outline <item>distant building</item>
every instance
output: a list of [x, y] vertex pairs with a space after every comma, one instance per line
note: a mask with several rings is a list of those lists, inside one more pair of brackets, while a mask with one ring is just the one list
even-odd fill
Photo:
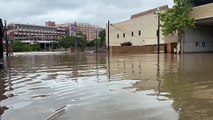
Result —
[[65, 23], [67, 24], [62, 24], [57, 26], [67, 27], [66, 28], [68, 32], [68, 35], [72, 36], [76, 34], [77, 31], [77, 33], [81, 33], [85, 35], [86, 35], [87, 40], [90, 41], [95, 40], [100, 31], [101, 31], [104, 29], [96, 25], [92, 25], [87, 23]]
[[77, 31], [83, 33], [85, 35], [86, 35], [88, 41], [91, 41], [96, 39], [97, 38], [100, 31], [103, 30], [102, 28], [96, 25], [87, 24], [83, 23], [79, 23], [78, 25], [77, 23]]
[[56, 26], [55, 22], [50, 21], [46, 21], [48, 22], [45, 22], [45, 26], [50, 27], [55, 27]]
[[38, 43], [42, 45], [43, 46], [47, 44], [48, 44], [53, 43], [51, 42], [56, 41], [62, 37], [66, 36], [66, 29], [62, 27], [56, 27], [53, 23], [49, 24], [48, 22], [47, 26], [32, 25], [26, 24], [9, 24], [8, 26], [8, 30], [9, 40], [13, 41], [17, 40], [21, 40], [19, 41], [30, 44]]

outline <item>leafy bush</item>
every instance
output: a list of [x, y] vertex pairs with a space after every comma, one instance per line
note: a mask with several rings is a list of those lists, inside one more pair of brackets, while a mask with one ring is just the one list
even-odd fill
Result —
[[20, 41], [15, 41], [13, 44], [13, 52], [23, 52], [36, 51], [40, 51], [41, 49], [39, 44], [29, 44], [31, 45], [24, 43], [23, 43]]

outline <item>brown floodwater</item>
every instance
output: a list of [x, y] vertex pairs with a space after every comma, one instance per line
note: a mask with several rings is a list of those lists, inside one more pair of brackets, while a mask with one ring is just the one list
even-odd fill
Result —
[[0, 71], [0, 120], [213, 120], [213, 54], [186, 54], [182, 56], [178, 55], [169, 55], [163, 54], [159, 55], [153, 54], [142, 54], [130, 55], [128, 54], [108, 56], [107, 54], [103, 54], [85, 53], [72, 54], [66, 53], [46, 52], [48, 53], [17, 53], [9, 59], [4, 60], [6, 68]]

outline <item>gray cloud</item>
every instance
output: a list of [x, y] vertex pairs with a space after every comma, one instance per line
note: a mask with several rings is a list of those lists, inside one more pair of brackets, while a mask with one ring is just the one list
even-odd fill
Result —
[[8, 20], [8, 22], [23, 23], [36, 24], [43, 25], [45, 21], [56, 21], [56, 23], [60, 24], [68, 22], [75, 22], [73, 21], [81, 22], [85, 22], [102, 26], [104, 26], [108, 19], [113, 22], [117, 22], [129, 19], [131, 15], [142, 11], [157, 7], [164, 5], [169, 5], [170, 7], [173, 3], [173, 0], [1, 0], [0, 3], [1, 17]]

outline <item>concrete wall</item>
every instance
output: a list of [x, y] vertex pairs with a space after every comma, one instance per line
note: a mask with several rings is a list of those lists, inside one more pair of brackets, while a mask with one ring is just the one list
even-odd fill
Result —
[[[126, 53], [133, 54], [131, 53], [135, 54], [144, 53], [149, 53], [151, 54], [157, 52], [157, 46], [155, 45], [147, 45], [145, 46], [114, 46], [110, 47], [110, 53], [113, 54]], [[164, 51], [164, 45], [160, 45], [160, 51]]]
[[[157, 23], [158, 19], [156, 14], [152, 13], [147, 15], [131, 19], [130, 20], [114, 24], [111, 25], [109, 29], [110, 33], [110, 46], [121, 46], [120, 44], [124, 42], [130, 41], [132, 44], [132, 46], [136, 46], [151, 45], [157, 44], [157, 35], [156, 37]], [[162, 35], [161, 34], [160, 43], [163, 44], [164, 44], [164, 39]], [[133, 33], [131, 32], [134, 32], [134, 36], [130, 35]], [[139, 35], [139, 31], [141, 31], [141, 35]], [[125, 34], [125, 37], [123, 37], [123, 34]], [[117, 35], [119, 35], [119, 38], [117, 38]]]
[[207, 26], [198, 26], [194, 29], [186, 29], [184, 39], [184, 52], [213, 52], [213, 27]]
[[[121, 52], [122, 49], [125, 51], [131, 51], [130, 49], [124, 49], [119, 47], [117, 46], [121, 46], [121, 43], [130, 41], [132, 44], [132, 46], [149, 46], [156, 45], [157, 43], [157, 38], [156, 34], [157, 26], [157, 15], [153, 13], [152, 13], [145, 15], [141, 16], [122, 22], [110, 25], [109, 31], [110, 31], [110, 38], [109, 44], [110, 42], [110, 47], [115, 47], [117, 48], [111, 50]], [[184, 48], [184, 52], [206, 52], [213, 51], [213, 42], [210, 40], [213, 40], [211, 35], [213, 32], [211, 27], [205, 27], [199, 26], [195, 29], [187, 29], [186, 31], [184, 41], [185, 39]], [[197, 20], [200, 20], [213, 17], [213, 3], [212, 3], [204, 5], [193, 8], [193, 11], [189, 14]], [[172, 35], [164, 37], [161, 32], [160, 44], [167, 44], [167, 52], [172, 53], [173, 50], [178, 40], [176, 35]], [[136, 52], [139, 48], [135, 47], [135, 50], [131, 50]], [[196, 42], [198, 42], [198, 46], [195, 46]], [[139, 31], [141, 31], [141, 36], [139, 35]], [[131, 35], [132, 32], [134, 32], [134, 36]], [[123, 34], [125, 34], [125, 37], [123, 37]], [[149, 49], [146, 51], [150, 51]]]
[[201, 5], [203, 6], [194, 7], [192, 13], [191, 11], [191, 16], [195, 18], [197, 20], [204, 19], [205, 18], [209, 18], [213, 17], [213, 3], [209, 3], [211, 4]]

